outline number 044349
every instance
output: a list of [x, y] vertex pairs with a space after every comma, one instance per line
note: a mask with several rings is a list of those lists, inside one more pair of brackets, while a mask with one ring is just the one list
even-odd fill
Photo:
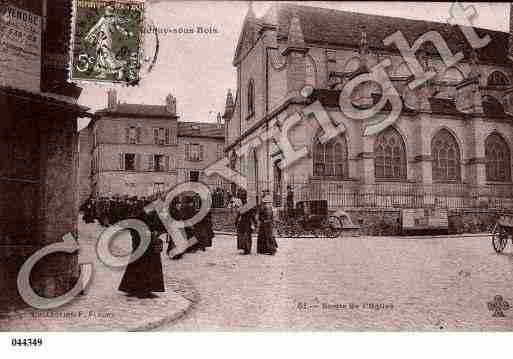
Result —
[[43, 338], [12, 338], [12, 346], [21, 347], [37, 347], [42, 346], [43, 342]]

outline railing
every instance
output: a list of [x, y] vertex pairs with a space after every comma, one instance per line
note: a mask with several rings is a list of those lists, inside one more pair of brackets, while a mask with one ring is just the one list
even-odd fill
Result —
[[[355, 181], [320, 181], [282, 183], [281, 192], [272, 191], [275, 206], [286, 206], [287, 187], [290, 186], [293, 190], [294, 202], [309, 200], [327, 200], [329, 208], [371, 207], [380, 208], [422, 208], [429, 207], [455, 209], [453, 208], [485, 208], [504, 209], [513, 208], [513, 185], [489, 185], [479, 186], [464, 184], [433, 184], [429, 185], [413, 183], [387, 182], [372, 184], [361, 184]], [[262, 181], [258, 186], [259, 190], [273, 187]]]
[[[362, 184], [357, 181], [312, 180], [308, 181], [283, 182], [280, 186], [274, 186], [272, 182], [262, 181], [256, 183], [252, 182], [248, 183], [248, 196], [260, 196], [263, 190], [269, 189], [276, 207], [286, 206], [287, 186], [292, 187], [294, 203], [307, 200], [327, 200], [329, 209], [359, 207], [390, 208], [423, 208], [428, 207], [454, 209], [463, 208], [513, 209], [513, 186], [509, 184], [499, 184], [479, 186], [459, 183], [432, 184], [428, 185], [416, 183], [394, 182], [381, 182], [373, 184]], [[226, 207], [233, 195], [234, 185], [224, 180], [214, 180], [206, 178], [199, 178], [212, 189], [214, 207]]]

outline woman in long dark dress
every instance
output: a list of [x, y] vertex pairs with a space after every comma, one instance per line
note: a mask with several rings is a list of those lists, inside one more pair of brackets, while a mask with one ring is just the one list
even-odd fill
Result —
[[[252, 241], [252, 237], [253, 225], [255, 228], [257, 224], [255, 217], [255, 208], [251, 208], [243, 213], [238, 208], [237, 218], [236, 216], [235, 224], [237, 231], [237, 249], [243, 250], [242, 254], [247, 255], [251, 254]], [[242, 196], [241, 200], [244, 205], [247, 203], [247, 198]]]
[[[157, 296], [151, 292], [165, 292], [161, 258], [162, 242], [159, 236], [164, 230], [163, 226], [155, 210], [147, 216], [137, 205], [133, 212], [137, 211], [139, 213], [128, 217], [144, 220], [147, 224], [151, 232], [151, 240], [150, 244], [145, 252], [141, 257], [127, 265], [126, 270], [119, 286], [119, 290], [127, 293], [128, 296], [134, 296], [140, 298], [153, 298]], [[141, 243], [141, 238], [138, 232], [133, 229], [129, 229], [132, 240], [132, 249], [134, 253]]]
[[200, 221], [193, 226], [193, 230], [194, 234], [198, 241], [197, 248], [203, 251], [205, 251], [207, 247], [212, 247], [212, 240], [214, 236], [212, 220], [211, 219], [211, 215], [210, 210]]
[[264, 195], [258, 213], [259, 228], [258, 232], [257, 243], [257, 253], [262, 254], [273, 255], [276, 253], [278, 246], [273, 233], [273, 221], [272, 200], [269, 195]]

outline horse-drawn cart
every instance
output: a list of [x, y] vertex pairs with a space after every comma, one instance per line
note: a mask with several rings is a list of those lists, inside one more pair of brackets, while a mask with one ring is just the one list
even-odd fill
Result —
[[342, 211], [337, 211], [334, 213], [329, 213], [327, 200], [310, 200], [306, 201], [301, 201], [297, 203], [293, 213], [288, 212], [285, 217], [277, 223], [277, 230], [278, 236], [288, 237], [311, 236], [319, 237], [336, 238], [340, 236], [344, 228], [344, 223], [346, 214]]

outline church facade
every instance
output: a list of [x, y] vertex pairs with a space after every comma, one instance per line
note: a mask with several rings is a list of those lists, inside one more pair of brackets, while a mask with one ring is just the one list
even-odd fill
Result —
[[[512, 89], [512, 62], [507, 57], [509, 34], [476, 28], [479, 38], [489, 36], [491, 41], [484, 47], [473, 49], [458, 26], [446, 24], [372, 15], [286, 4], [278, 4], [258, 19], [250, 7], [243, 24], [233, 63], [237, 72], [237, 90], [235, 99], [228, 93], [226, 112], [226, 153], [235, 169], [248, 178], [253, 193], [258, 194], [267, 189], [274, 193], [277, 204], [282, 203], [286, 185], [292, 186], [298, 199], [328, 199], [330, 207], [421, 207], [432, 205], [450, 208], [461, 207], [508, 207], [512, 205], [512, 173], [513, 119], [510, 114], [509, 96]], [[402, 111], [392, 124], [372, 135], [363, 134], [368, 125], [382, 121], [393, 111], [389, 103], [367, 119], [353, 119], [340, 109], [340, 97], [345, 85], [362, 74], [368, 74], [382, 60], [389, 60], [386, 72], [402, 103]], [[424, 71], [434, 71], [436, 76], [412, 91], [407, 87], [415, 78], [407, 62], [395, 45], [384, 45], [383, 40], [399, 30], [411, 45], [428, 31], [435, 31], [443, 38], [452, 54], [462, 51], [463, 59], [448, 68], [433, 43], [426, 41], [419, 46], [415, 54]], [[369, 109], [377, 105], [383, 95], [380, 84], [366, 81], [357, 86], [349, 97], [354, 108]], [[292, 165], [282, 168], [286, 155], [275, 141], [261, 141], [262, 134], [274, 129], [287, 132], [287, 137], [295, 150], [306, 149], [306, 154]], [[318, 122], [304, 114], [313, 103], [320, 103], [334, 125], [342, 129], [338, 135], [326, 142], [322, 141], [323, 131]], [[285, 123], [297, 112], [303, 119], [289, 129]]]

